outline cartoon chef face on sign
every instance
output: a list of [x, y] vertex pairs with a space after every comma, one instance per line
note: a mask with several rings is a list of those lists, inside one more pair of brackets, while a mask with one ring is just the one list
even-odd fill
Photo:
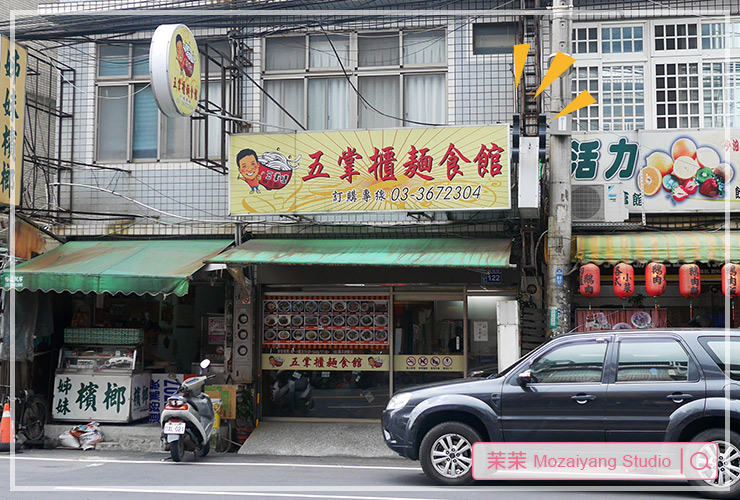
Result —
[[183, 42], [182, 36], [178, 34], [175, 40], [176, 45], [177, 59], [180, 67], [181, 73], [184, 72], [187, 77], [191, 77], [193, 73], [194, 65], [192, 50], [189, 44]]
[[260, 193], [259, 186], [262, 175], [260, 171], [260, 164], [258, 161], [256, 152], [251, 149], [243, 149], [237, 154], [236, 161], [239, 173], [237, 177], [249, 185], [251, 189], [250, 194], [256, 193]]
[[266, 152], [258, 157], [255, 151], [247, 148], [240, 151], [236, 157], [239, 172], [238, 179], [243, 180], [251, 187], [250, 193], [259, 193], [260, 184], [268, 190], [280, 190], [288, 184], [292, 176], [293, 171], [299, 167], [300, 156], [295, 160], [288, 159], [281, 152]]

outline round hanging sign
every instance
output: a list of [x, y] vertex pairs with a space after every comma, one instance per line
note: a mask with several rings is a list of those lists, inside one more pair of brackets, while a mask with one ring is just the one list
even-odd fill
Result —
[[201, 74], [198, 48], [194, 37], [189, 29], [184, 25], [180, 24], [160, 25], [154, 33], [150, 46], [149, 65], [152, 89], [155, 99], [160, 110], [169, 117], [188, 116], [194, 112], [198, 103], [201, 85]]

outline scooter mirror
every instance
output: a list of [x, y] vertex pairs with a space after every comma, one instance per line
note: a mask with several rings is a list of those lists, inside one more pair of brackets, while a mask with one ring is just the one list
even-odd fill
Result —
[[201, 361], [200, 366], [202, 370], [206, 370], [210, 365], [210, 361], [209, 359], [205, 359]]

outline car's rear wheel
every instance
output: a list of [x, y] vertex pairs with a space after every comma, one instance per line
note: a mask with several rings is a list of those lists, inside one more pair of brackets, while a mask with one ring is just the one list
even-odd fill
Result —
[[711, 498], [727, 499], [740, 497], [740, 434], [733, 431], [726, 433], [724, 429], [718, 428], [705, 430], [692, 438], [693, 442], [712, 442], [717, 444], [719, 456], [715, 457], [712, 446], [710, 460], [717, 460], [719, 470], [715, 479], [689, 481], [694, 486], [703, 494]]
[[446, 422], [433, 427], [423, 438], [420, 448], [420, 460], [422, 468], [427, 476], [438, 484], [454, 486], [466, 485], [473, 482], [472, 471], [472, 447], [475, 442], [481, 441], [481, 437], [473, 428], [466, 424], [458, 422]]

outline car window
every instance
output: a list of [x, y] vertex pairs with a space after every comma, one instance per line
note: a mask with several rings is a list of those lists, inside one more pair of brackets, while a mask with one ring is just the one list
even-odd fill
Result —
[[529, 367], [532, 378], [532, 383], [569, 383], [600, 382], [602, 378], [602, 373], [606, 351], [607, 343], [591, 341], [587, 342], [569, 344], [555, 348], [533, 362]]
[[656, 382], [687, 381], [697, 378], [695, 373], [689, 373], [691, 365], [688, 354], [676, 340], [670, 339], [656, 339], [654, 340], [624, 340], [619, 343], [619, 348], [617, 372], [617, 382]]
[[[732, 380], [740, 380], [740, 339], [731, 338], [727, 343], [723, 338], [703, 337], [698, 340], [721, 370], [725, 371], [729, 375]], [[729, 366], [726, 365], [729, 358]]]

